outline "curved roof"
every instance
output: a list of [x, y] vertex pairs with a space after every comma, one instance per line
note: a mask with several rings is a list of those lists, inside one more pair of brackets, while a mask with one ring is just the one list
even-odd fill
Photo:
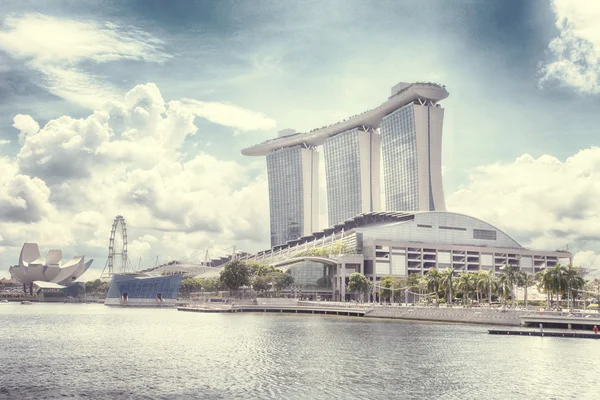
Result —
[[422, 211], [413, 213], [413, 220], [396, 223], [388, 223], [381, 226], [363, 226], [358, 230], [363, 233], [363, 238], [380, 239], [395, 241], [455, 245], [513, 248], [518, 249], [523, 248], [518, 242], [501, 230], [490, 224], [477, 218], [462, 214], [444, 211]]
[[432, 100], [436, 102], [447, 98], [449, 94], [444, 86], [432, 83], [425, 83], [417, 82], [407, 86], [389, 98], [388, 100], [377, 107], [343, 121], [306, 133], [298, 133], [268, 140], [262, 143], [242, 150], [242, 155], [253, 156], [263, 156], [277, 149], [303, 144], [315, 146], [321, 145], [327, 138], [351, 129], [362, 126], [375, 127], [379, 126], [384, 117], [397, 109], [418, 99]]

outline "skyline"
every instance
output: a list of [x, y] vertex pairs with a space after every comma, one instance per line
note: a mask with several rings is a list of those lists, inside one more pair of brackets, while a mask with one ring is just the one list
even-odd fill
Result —
[[[600, 188], [600, 151], [597, 146], [600, 30], [593, 24], [600, 8], [592, 2], [567, 5], [565, 1], [457, 2], [451, 6], [442, 2], [306, 2], [284, 6], [275, 2], [235, 3], [186, 2], [172, 5], [142, 2], [107, 3], [103, 8], [92, 2], [50, 2], [34, 5], [8, 0], [0, 10], [0, 89], [4, 95], [0, 105], [0, 181], [0, 262], [7, 267], [16, 263], [23, 242], [37, 242], [96, 259], [88, 276], [99, 275], [106, 260], [111, 221], [121, 213], [128, 220], [131, 260], [142, 257], [150, 267], [158, 253], [165, 259], [203, 259], [207, 247], [215, 257], [234, 245], [249, 252], [269, 247], [266, 169], [264, 160], [240, 156], [240, 149], [276, 136], [277, 130], [290, 127], [305, 132], [377, 106], [392, 82], [403, 81], [435, 81], [444, 83], [453, 95], [444, 101], [443, 176], [447, 210], [479, 217], [501, 228], [529, 248], [554, 250], [569, 245], [577, 263], [586, 267], [600, 249], [600, 207], [593, 201]], [[327, 215], [326, 199], [321, 198], [320, 217]], [[378, 21], [375, 32], [363, 21]], [[321, 193], [325, 184], [321, 161]]]

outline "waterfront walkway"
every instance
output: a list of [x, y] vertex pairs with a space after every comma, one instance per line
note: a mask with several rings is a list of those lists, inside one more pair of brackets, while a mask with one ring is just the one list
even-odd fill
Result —
[[210, 313], [235, 313], [244, 312], [267, 313], [291, 313], [336, 315], [360, 317], [365, 315], [367, 309], [361, 308], [342, 307], [330, 306], [311, 306], [295, 304], [229, 304], [215, 306], [215, 305], [188, 306], [178, 307], [178, 311]]
[[539, 312], [525, 309], [511, 309], [480, 307], [446, 306], [435, 307], [431, 306], [395, 305], [385, 305], [370, 303], [348, 302], [310, 301], [299, 301], [295, 299], [257, 299], [257, 304], [252, 302], [240, 303], [200, 303], [178, 307], [179, 311], [215, 313], [258, 312], [265, 313], [269, 312], [315, 314], [341, 315], [371, 318], [383, 318], [434, 322], [480, 324], [518, 327], [525, 325], [532, 325], [537, 327], [541, 323], [548, 327], [565, 328], [571, 327], [585, 329], [589, 329], [596, 325], [600, 326], [600, 314], [588, 312], [584, 315], [573, 313], [564, 313], [548, 311], [542, 311], [543, 318], [539, 318]]

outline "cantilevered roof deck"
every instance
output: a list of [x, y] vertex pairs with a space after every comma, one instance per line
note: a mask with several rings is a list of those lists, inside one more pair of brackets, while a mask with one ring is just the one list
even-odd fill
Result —
[[242, 150], [242, 155], [253, 156], [264, 156], [274, 150], [303, 144], [311, 146], [320, 146], [327, 138], [348, 130], [363, 126], [368, 127], [376, 127], [380, 125], [383, 118], [397, 109], [418, 99], [429, 100], [436, 102], [447, 98], [449, 94], [444, 86], [433, 83], [416, 82], [407, 86], [390, 97], [388, 100], [377, 107], [359, 114], [337, 123], [305, 133], [298, 133], [268, 140], [262, 143]]

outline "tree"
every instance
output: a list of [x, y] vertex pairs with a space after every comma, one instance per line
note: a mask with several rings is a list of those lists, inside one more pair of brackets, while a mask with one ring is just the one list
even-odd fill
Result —
[[452, 301], [454, 289], [453, 275], [455, 271], [454, 268], [449, 267], [444, 270], [440, 275], [441, 276], [440, 283], [441, 289], [442, 287], [447, 295], [447, 303], [452, 305]]
[[556, 295], [556, 302], [557, 307], [560, 307], [560, 295], [565, 292], [566, 286], [565, 272], [565, 268], [559, 264], [555, 265], [557, 266], [550, 268], [549, 274], [549, 278], [551, 286], [552, 293]]
[[269, 265], [254, 263], [250, 264], [249, 263], [249, 267], [253, 276], [265, 276], [269, 274], [277, 271], [281, 271], [281, 270]]
[[[597, 303], [600, 307], [600, 278], [594, 278], [594, 279], [591, 283], [592, 286], [594, 287], [597, 294]], [[598, 310], [600, 313], [600, 308]]]
[[379, 283], [380, 291], [380, 297], [389, 301], [393, 294], [392, 287], [393, 289], [393, 279], [395, 279], [391, 276], [385, 276], [380, 279]]
[[323, 276], [317, 280], [317, 286], [321, 288], [329, 288], [332, 286], [332, 282], [330, 277], [328, 276]]
[[470, 296], [471, 292], [474, 291], [476, 283], [474, 274], [468, 273], [470, 272], [463, 271], [458, 277], [456, 286], [459, 291], [463, 294], [463, 304], [467, 306]]
[[256, 292], [261, 293], [266, 291], [271, 287], [271, 283], [268, 277], [264, 276], [255, 276], [253, 279], [252, 283], [252, 287]]
[[292, 275], [287, 273], [284, 273], [280, 271], [275, 272], [271, 273], [265, 277], [274, 287], [279, 295], [281, 291], [290, 286], [294, 283], [294, 279]]
[[88, 294], [106, 294], [108, 291], [110, 284], [107, 282], [103, 282], [99, 279], [97, 279], [93, 281], [89, 281], [85, 283], [85, 293]]
[[552, 276], [550, 269], [545, 269], [536, 273], [537, 285], [538, 290], [546, 294], [547, 302], [547, 307], [549, 310], [551, 306], [552, 286]]
[[351, 292], [357, 292], [361, 294], [361, 298], [365, 294], [370, 292], [372, 285], [369, 279], [362, 274], [357, 272], [354, 273], [349, 276], [348, 290]]
[[568, 265], [564, 270], [563, 276], [566, 287], [567, 297], [567, 309], [570, 310], [571, 306], [571, 301], [573, 298], [573, 290], [581, 289], [585, 284], [583, 277], [581, 276], [580, 269], [572, 266], [573, 265]]
[[222, 284], [219, 278], [217, 277], [213, 277], [215, 278], [200, 278], [199, 280], [201, 288], [206, 292], [214, 292], [218, 291], [222, 288]]
[[521, 283], [521, 285], [524, 289], [524, 298], [525, 306], [527, 309], [528, 305], [528, 288], [536, 284], [536, 279], [534, 275], [523, 272]]
[[492, 292], [496, 291], [496, 281], [493, 269], [489, 271], [487, 270], [480, 270], [477, 274], [477, 287], [481, 292], [483, 296], [483, 291], [487, 292], [488, 302], [491, 306], [492, 298]]
[[180, 292], [185, 295], [190, 295], [190, 293], [200, 291], [202, 287], [200, 279], [188, 278], [181, 280], [180, 288]]
[[428, 289], [433, 291], [436, 296], [436, 303], [439, 303], [439, 294], [441, 286], [441, 281], [442, 277], [438, 269], [433, 267], [428, 270], [426, 277], [428, 282]]
[[514, 302], [517, 300], [516, 295], [516, 287], [520, 280], [520, 275], [519, 271], [516, 267], [509, 265], [504, 265], [501, 269], [500, 276], [502, 283], [508, 287], [506, 288], [501, 288], [505, 302], [506, 304], [506, 297], [510, 295]]
[[220, 280], [229, 290], [233, 292], [237, 292], [240, 287], [250, 285], [250, 281], [251, 271], [247, 264], [242, 261], [237, 260], [233, 260], [225, 265], [223, 269], [220, 273]]

